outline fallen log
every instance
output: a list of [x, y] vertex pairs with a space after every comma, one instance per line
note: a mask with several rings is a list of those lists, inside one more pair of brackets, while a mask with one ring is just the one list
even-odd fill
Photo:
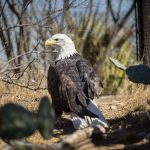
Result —
[[60, 142], [56, 143], [52, 145], [48, 146], [33, 144], [28, 142], [22, 141], [14, 141], [10, 142], [10, 145], [12, 146], [7, 146], [2, 150], [15, 150], [24, 148], [26, 150], [71, 150], [80, 147], [81, 145], [90, 144], [92, 142], [91, 137], [93, 137], [97, 135], [102, 136], [105, 132], [106, 134], [106, 129], [103, 127], [99, 125], [95, 125], [97, 126], [92, 126], [82, 129], [76, 131], [72, 134], [68, 136]]
[[[91, 138], [92, 137], [97, 136], [95, 135], [99, 135], [102, 136], [105, 132], [106, 134], [106, 129], [103, 127], [99, 125], [95, 125], [97, 126], [92, 126], [79, 130], [78, 130], [71, 135], [67, 136], [65, 139], [60, 142], [53, 145], [50, 147], [54, 150], [69, 150], [73, 149], [79, 145], [83, 142]], [[91, 142], [91, 140], [88, 141]]]

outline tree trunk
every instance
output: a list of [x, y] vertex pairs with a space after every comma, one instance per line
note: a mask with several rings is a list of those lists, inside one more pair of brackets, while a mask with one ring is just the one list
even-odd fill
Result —
[[138, 19], [139, 35], [139, 46], [140, 58], [143, 62], [143, 64], [149, 67], [150, 67], [150, 0], [137, 0], [138, 12]]

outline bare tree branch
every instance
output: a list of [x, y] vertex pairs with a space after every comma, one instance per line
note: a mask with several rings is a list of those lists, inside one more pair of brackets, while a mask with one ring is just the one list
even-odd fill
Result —
[[108, 0], [108, 4], [112, 17], [114, 22], [117, 23], [118, 19], [115, 15], [115, 14], [113, 10], [111, 0]]
[[135, 7], [135, 2], [137, 1], [133, 0], [133, 2], [129, 10], [128, 11], [119, 23], [118, 24], [118, 28], [119, 26], [118, 30], [122, 28], [125, 23], [130, 15], [133, 11]]
[[31, 87], [28, 85], [24, 85], [17, 83], [12, 80], [11, 79], [10, 77], [10, 81], [4, 79], [0, 79], [0, 81], [1, 81], [11, 84], [21, 87], [31, 90], [35, 91], [42, 90], [47, 90], [47, 88], [45, 87], [39, 87], [39, 84], [38, 87], [33, 88], [35, 87]]
[[[14, 61], [16, 58], [22, 57], [26, 55], [31, 54], [35, 51], [38, 46], [40, 42], [38, 42], [33, 49], [25, 53], [19, 55], [15, 57], [10, 59], [7, 63], [8, 64], [6, 64], [3, 66], [1, 67], [3, 68], [0, 72], [1, 73], [5, 72], [4, 71], [4, 69], [7, 70], [4, 68], [8, 68], [10, 62]], [[17, 66], [17, 68], [18, 68], [18, 67]]]
[[6, 4], [6, 0], [5, 0], [4, 4], [2, 8], [0, 6], [1, 9], [0, 16], [1, 18], [1, 16]]
[[18, 11], [17, 11], [13, 5], [14, 4], [11, 4], [9, 0], [6, 0], [7, 3], [11, 11], [17, 16], [18, 20], [20, 20], [20, 15]]

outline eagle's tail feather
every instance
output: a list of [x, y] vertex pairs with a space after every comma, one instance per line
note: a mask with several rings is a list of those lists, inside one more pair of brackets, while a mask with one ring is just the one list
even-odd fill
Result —
[[72, 114], [72, 121], [75, 129], [79, 129], [84, 128], [91, 125], [97, 125], [97, 124], [101, 125], [106, 128], [110, 127], [109, 126], [108, 122], [107, 121], [104, 117], [100, 110], [98, 108], [95, 102], [94, 101], [90, 101], [88, 106], [87, 109], [93, 113], [97, 116], [98, 116], [98, 118], [96, 117], [84, 116], [84, 118], [79, 117], [77, 114], [73, 113]]

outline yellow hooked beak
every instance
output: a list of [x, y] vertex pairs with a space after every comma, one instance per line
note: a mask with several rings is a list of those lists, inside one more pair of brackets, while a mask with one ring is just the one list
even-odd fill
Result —
[[53, 45], [56, 44], [56, 41], [52, 39], [49, 39], [45, 41], [45, 47], [48, 48], [48, 47]]

